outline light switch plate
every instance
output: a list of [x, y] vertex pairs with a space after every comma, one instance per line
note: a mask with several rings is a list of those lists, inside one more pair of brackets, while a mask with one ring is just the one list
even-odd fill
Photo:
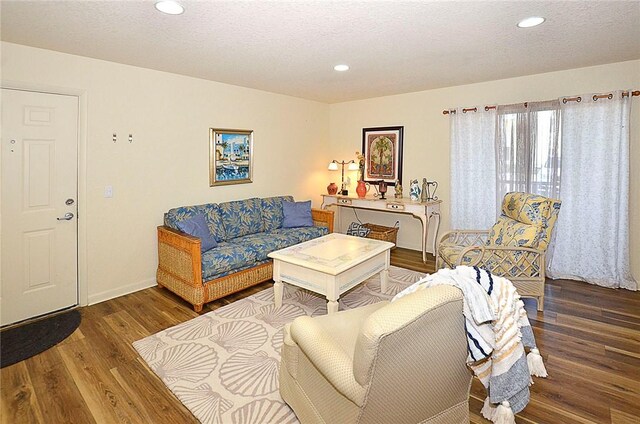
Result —
[[112, 198], [113, 196], [113, 187], [110, 185], [106, 186], [105, 185], [104, 193], [104, 197], [107, 198]]

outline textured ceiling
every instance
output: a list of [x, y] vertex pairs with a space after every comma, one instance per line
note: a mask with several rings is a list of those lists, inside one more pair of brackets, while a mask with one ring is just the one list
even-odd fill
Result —
[[[1, 5], [1, 36], [5, 41], [165, 71], [331, 103], [594, 65], [640, 58], [640, 1], [307, 1], [181, 1], [187, 10], [180, 16], [163, 15], [154, 9], [154, 1], [3, 1]], [[520, 30], [515, 23], [534, 14], [548, 18], [542, 26]], [[352, 69], [345, 73], [334, 72], [333, 65], [346, 62]]]

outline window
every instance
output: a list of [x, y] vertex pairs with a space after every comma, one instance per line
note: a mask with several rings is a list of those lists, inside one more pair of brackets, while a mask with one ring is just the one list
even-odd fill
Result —
[[560, 168], [559, 105], [556, 101], [534, 103], [502, 106], [498, 107], [498, 115], [496, 145], [497, 183], [497, 200], [499, 205], [505, 193], [512, 191], [524, 191], [554, 198], [558, 196], [560, 183]]

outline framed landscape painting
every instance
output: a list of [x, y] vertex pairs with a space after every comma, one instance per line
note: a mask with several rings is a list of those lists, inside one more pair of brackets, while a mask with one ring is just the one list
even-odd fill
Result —
[[396, 180], [402, 180], [402, 160], [403, 126], [396, 126], [394, 127], [385, 127], [363, 128], [363, 145], [362, 150], [365, 158], [364, 171], [364, 180], [370, 183], [374, 183], [382, 180], [391, 185], [395, 185]]
[[252, 183], [253, 147], [253, 131], [249, 130], [240, 130], [218, 129], [210, 128], [210, 159], [209, 163], [210, 171], [210, 186], [248, 183]]

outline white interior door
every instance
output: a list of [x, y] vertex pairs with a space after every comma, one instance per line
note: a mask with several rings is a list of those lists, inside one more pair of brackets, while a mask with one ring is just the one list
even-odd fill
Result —
[[0, 318], [1, 326], [73, 306], [78, 303], [77, 264], [77, 191], [78, 97], [6, 89], [2, 89], [1, 186], [1, 281]]

